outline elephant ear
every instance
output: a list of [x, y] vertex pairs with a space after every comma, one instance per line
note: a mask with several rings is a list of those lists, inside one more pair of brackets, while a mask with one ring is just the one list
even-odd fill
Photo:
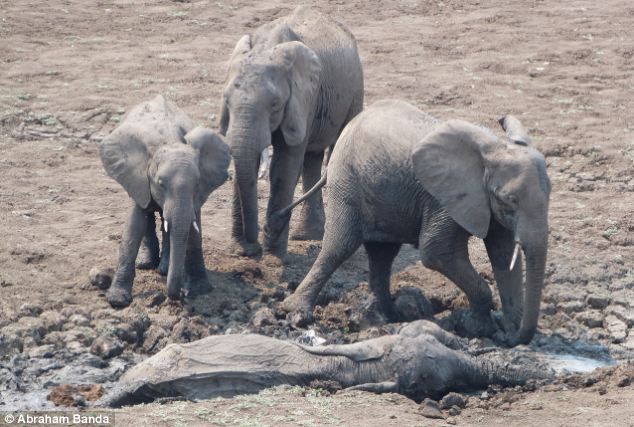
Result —
[[221, 136], [210, 130], [199, 126], [195, 128], [185, 135], [185, 140], [195, 149], [199, 151], [200, 190], [199, 196], [201, 204], [205, 202], [210, 193], [225, 182], [228, 177], [227, 172], [231, 157], [229, 148], [224, 142]]
[[[252, 48], [251, 39], [251, 35], [244, 35], [238, 41], [231, 55], [227, 72], [227, 82], [229, 82], [232, 71], [234, 68], [239, 67], [239, 62], [245, 54], [247, 54]], [[219, 118], [219, 126], [220, 134], [224, 136], [228, 130], [229, 120], [229, 112], [224, 95], [221, 98], [221, 104]]]
[[531, 140], [520, 121], [515, 117], [511, 115], [507, 115], [502, 117], [498, 121], [506, 133], [509, 139], [516, 144], [526, 146], [531, 146]]
[[151, 199], [149, 180], [147, 174], [148, 163], [150, 158], [147, 146], [136, 133], [123, 130], [119, 128], [114, 131], [99, 144], [99, 151], [102, 163], [108, 175], [116, 180], [126, 191], [133, 200], [142, 208], [147, 208]]
[[320, 82], [321, 62], [314, 51], [298, 40], [277, 45], [273, 50], [273, 59], [281, 62], [282, 66], [286, 68], [289, 76], [290, 96], [286, 106], [281, 126], [282, 133], [287, 144], [293, 146], [303, 144], [308, 130], [308, 117], [311, 112], [311, 107], [315, 102]]
[[483, 238], [487, 235], [491, 214], [488, 194], [484, 183], [485, 161], [484, 156], [494, 149], [499, 144], [494, 135], [474, 125], [458, 120], [451, 120], [442, 124], [418, 143], [413, 149], [412, 158], [415, 174], [422, 185], [448, 212], [457, 223], [473, 235]]

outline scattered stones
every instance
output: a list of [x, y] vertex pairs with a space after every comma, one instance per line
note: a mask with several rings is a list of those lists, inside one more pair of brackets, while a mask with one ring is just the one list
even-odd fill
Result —
[[467, 398], [461, 394], [452, 392], [443, 397], [440, 403], [440, 408], [444, 410], [449, 409], [454, 406], [461, 408], [465, 408], [467, 404]]
[[55, 348], [54, 345], [49, 344], [43, 345], [32, 349], [28, 352], [29, 358], [49, 358], [53, 357]]
[[590, 311], [585, 311], [577, 314], [575, 317], [576, 320], [590, 328], [597, 328], [603, 326], [603, 316], [601, 312], [597, 310], [588, 310]]
[[85, 406], [87, 401], [94, 401], [100, 398], [104, 394], [104, 390], [103, 386], [99, 384], [79, 385], [63, 384], [52, 389], [47, 398], [47, 400], [51, 401], [57, 406]]
[[268, 307], [262, 307], [256, 311], [251, 320], [254, 327], [259, 328], [270, 325], [274, 324], [276, 320], [274, 313], [272, 309]]
[[614, 315], [609, 315], [604, 319], [603, 326], [608, 332], [612, 338], [612, 342], [616, 343], [620, 343], [624, 341], [627, 336], [628, 329], [626, 324]]
[[435, 419], [445, 419], [445, 417], [442, 413], [437, 402], [428, 398], [427, 398], [420, 404], [420, 414], [426, 418]]
[[454, 405], [448, 410], [448, 414], [451, 416], [456, 416], [461, 414], [461, 410], [460, 407]]
[[89, 279], [91, 284], [96, 287], [102, 290], [108, 289], [110, 287], [114, 274], [114, 270], [111, 268], [103, 268], [93, 267], [89, 273]]
[[21, 316], [29, 316], [36, 317], [40, 315], [43, 311], [42, 307], [41, 306], [37, 304], [25, 303], [20, 306], [19, 312]]
[[90, 349], [91, 353], [104, 359], [111, 358], [120, 355], [123, 351], [124, 347], [122, 343], [117, 339], [113, 337], [101, 336], [94, 340]]
[[586, 304], [591, 307], [595, 309], [599, 309], [601, 310], [606, 308], [609, 304], [611, 300], [609, 296], [593, 294], [589, 294], [586, 299]]

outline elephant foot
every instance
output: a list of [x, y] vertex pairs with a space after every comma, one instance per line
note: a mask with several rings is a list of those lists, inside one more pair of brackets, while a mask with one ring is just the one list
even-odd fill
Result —
[[205, 276], [195, 277], [190, 277], [186, 284], [187, 293], [187, 297], [191, 298], [209, 293], [214, 289], [205, 272]]
[[309, 303], [306, 299], [301, 297], [296, 294], [293, 294], [286, 298], [282, 303], [281, 309], [288, 313], [287, 318], [291, 325], [297, 328], [303, 327], [313, 322], [313, 305]]
[[491, 337], [496, 333], [497, 329], [493, 321], [489, 312], [475, 312], [471, 310], [460, 310], [454, 313], [455, 330], [459, 335], [469, 337], [483, 337], [481, 336]]
[[113, 308], [122, 308], [126, 307], [132, 303], [131, 287], [113, 284], [109, 289], [106, 295], [107, 300]]
[[262, 247], [258, 242], [250, 243], [242, 241], [234, 241], [229, 249], [230, 253], [231, 253], [237, 256], [246, 257], [259, 257], [262, 253]]
[[169, 263], [169, 259], [167, 258], [162, 258], [158, 266], [158, 271], [161, 276], [167, 276], [168, 274]]
[[150, 249], [145, 246], [141, 246], [136, 262], [136, 268], [144, 270], [154, 269], [159, 266], [160, 259], [158, 254], [153, 253]]
[[323, 240], [324, 231], [323, 220], [319, 221], [302, 221], [300, 225], [291, 235], [291, 239], [299, 241], [316, 240]]

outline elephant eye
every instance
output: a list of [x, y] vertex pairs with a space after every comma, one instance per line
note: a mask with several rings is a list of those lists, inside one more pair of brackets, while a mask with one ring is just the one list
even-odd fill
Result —
[[158, 182], [158, 185], [162, 188], [164, 188], [164, 182], [162, 178], [159, 178], [157, 182]]

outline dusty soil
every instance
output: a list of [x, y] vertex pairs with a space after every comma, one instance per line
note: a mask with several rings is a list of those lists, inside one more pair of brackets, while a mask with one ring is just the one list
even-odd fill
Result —
[[[212, 293], [180, 305], [165, 302], [165, 280], [155, 272], [138, 272], [134, 287], [135, 303], [125, 310], [111, 310], [100, 291], [87, 282], [92, 267], [113, 267], [129, 201], [123, 189], [104, 174], [94, 144], [114, 128], [128, 107], [162, 92], [202, 124], [215, 124], [226, 61], [239, 36], [292, 10], [286, 2], [133, 1], [25, 1], [0, 3], [0, 231], [0, 410], [52, 406], [46, 397], [54, 387], [64, 383], [111, 384], [132, 363], [163, 348], [169, 342], [190, 341], [210, 334], [254, 331], [292, 340], [306, 333], [292, 329], [276, 307], [279, 301], [302, 280], [319, 250], [320, 242], [291, 242], [289, 263], [284, 267], [269, 260], [242, 259], [227, 255], [231, 190], [230, 183], [217, 190], [203, 208], [204, 248], [209, 274], [216, 287]], [[316, 8], [346, 23], [356, 36], [365, 69], [366, 104], [388, 97], [405, 99], [440, 118], [461, 118], [499, 129], [495, 119], [506, 112], [519, 116], [546, 157], [553, 186], [548, 274], [538, 335], [529, 348], [516, 349], [518, 362], [528, 353], [563, 353], [605, 360], [625, 360], [634, 352], [634, 274], [634, 224], [631, 219], [634, 185], [634, 40], [631, 36], [634, 8], [628, 0], [582, 1], [339, 1], [314, 2]], [[127, 425], [146, 419], [157, 425], [249, 424], [308, 425], [314, 424], [415, 425], [437, 422], [422, 417], [417, 404], [399, 396], [344, 392], [324, 397], [319, 391], [278, 389], [256, 396], [192, 404], [183, 402], [128, 408], [116, 414]], [[514, 392], [516, 396], [496, 406], [474, 394], [460, 415], [444, 421], [462, 424], [634, 424], [631, 385], [614, 385], [606, 373], [590, 387], [574, 383]], [[354, 341], [393, 330], [376, 312], [367, 288], [367, 260], [361, 250], [335, 274], [319, 303], [314, 330], [330, 342]], [[396, 265], [392, 291], [402, 293], [404, 307], [412, 300], [412, 288], [423, 292], [430, 301], [436, 317], [451, 327], [450, 311], [465, 306], [454, 284], [420, 266], [414, 250], [403, 248]], [[492, 278], [480, 241], [473, 241], [473, 259], [485, 278]], [[473, 340], [473, 348], [490, 346], [490, 340]], [[261, 203], [266, 203], [267, 185], [261, 180]]]

